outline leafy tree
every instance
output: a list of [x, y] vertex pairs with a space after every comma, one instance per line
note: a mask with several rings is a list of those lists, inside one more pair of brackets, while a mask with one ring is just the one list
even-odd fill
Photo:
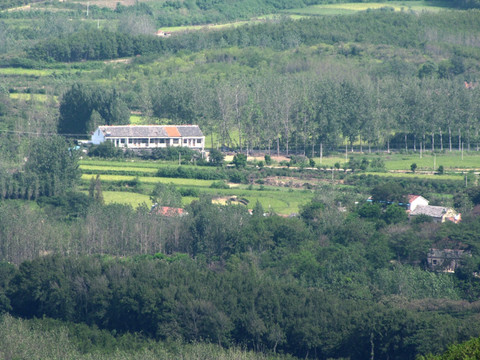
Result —
[[120, 148], [116, 147], [112, 141], [106, 141], [98, 145], [93, 145], [89, 148], [88, 153], [89, 156], [92, 156], [112, 159], [121, 158], [125, 155], [124, 151]]
[[319, 200], [314, 200], [311, 202], [301, 207], [300, 212], [300, 214], [302, 218], [307, 224], [314, 225], [317, 223], [322, 215], [322, 213], [325, 209], [326, 206], [325, 203]]
[[60, 103], [60, 117], [58, 125], [58, 133], [63, 134], [67, 134], [82, 135], [95, 129], [89, 127], [88, 122], [91, 118], [94, 107], [94, 94], [92, 88], [80, 83], [75, 83], [63, 96]]
[[260, 202], [257, 200], [254, 208], [252, 212], [253, 216], [258, 217], [263, 217], [264, 213], [264, 210]]
[[111, 89], [103, 87], [96, 87], [80, 83], [75, 83], [63, 96], [60, 103], [60, 116], [58, 126], [58, 132], [61, 134], [68, 134], [77, 136], [82, 135], [86, 135], [88, 132], [93, 131], [100, 121], [105, 125], [114, 125], [129, 124], [130, 111], [116, 89]]
[[27, 161], [25, 165], [26, 172], [39, 180], [42, 195], [55, 195], [62, 194], [74, 188], [80, 177], [80, 172], [78, 166], [78, 151], [70, 147], [68, 143], [61, 137], [57, 136], [53, 136], [47, 139], [41, 138], [35, 139], [31, 142]]
[[383, 215], [384, 220], [388, 224], [395, 224], [407, 221], [408, 217], [406, 212], [404, 208], [396, 204], [392, 204], [388, 206], [387, 207]]
[[470, 188], [467, 190], [467, 194], [470, 199], [474, 205], [480, 204], [480, 186], [477, 186]]
[[101, 176], [97, 174], [97, 175], [94, 182], [94, 186], [93, 197], [96, 203], [103, 204], [104, 202], [103, 194], [102, 189], [100, 177]]
[[373, 219], [380, 219], [382, 214], [382, 210], [379, 204], [375, 203], [364, 203], [357, 211], [360, 216], [364, 218]]
[[417, 165], [416, 163], [412, 163], [410, 167], [412, 172], [415, 173], [416, 169], [417, 169]]
[[157, 183], [154, 189], [151, 194], [150, 198], [154, 204], [158, 204], [160, 206], [177, 207], [181, 207], [182, 204], [180, 192], [176, 189], [175, 185], [171, 184]]
[[235, 166], [237, 169], [241, 168], [245, 168], [245, 167], [247, 164], [247, 157], [245, 154], [239, 153], [234, 156], [233, 161], [232, 161]]
[[266, 154], [265, 154], [264, 158], [265, 160], [265, 164], [267, 165], [271, 165], [272, 163], [272, 159], [270, 155]]
[[214, 166], [221, 166], [223, 165], [224, 157], [223, 153], [220, 151], [216, 149], [212, 149], [209, 154], [209, 163]]
[[405, 202], [405, 197], [406, 193], [402, 186], [394, 182], [385, 182], [374, 187], [371, 192], [373, 201], [384, 202]]

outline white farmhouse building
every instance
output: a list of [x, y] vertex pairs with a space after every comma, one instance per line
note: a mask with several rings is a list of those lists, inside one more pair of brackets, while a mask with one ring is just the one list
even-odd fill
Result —
[[162, 148], [171, 146], [180, 147], [187, 147], [198, 150], [203, 151], [205, 144], [205, 137], [200, 129], [198, 125], [121, 125], [117, 126], [99, 126], [92, 135], [91, 142], [96, 145], [110, 140], [116, 147], [120, 147], [132, 149], [145, 149]]

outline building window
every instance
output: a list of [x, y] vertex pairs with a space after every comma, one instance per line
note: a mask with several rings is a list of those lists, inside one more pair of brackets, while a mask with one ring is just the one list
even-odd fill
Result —
[[178, 144], [179, 143], [179, 139], [173, 139], [173, 144]]
[[197, 143], [200, 144], [202, 143], [202, 139], [197, 139]]
[[184, 139], [184, 144], [187, 144], [188, 140], [186, 139]]
[[132, 144], [133, 143], [133, 139], [131, 138], [129, 138], [128, 141], [129, 144]]
[[433, 265], [436, 265], [437, 264], [437, 260], [432, 260]]
[[166, 143], [165, 142], [165, 139], [159, 139], [159, 143], [162, 144]]

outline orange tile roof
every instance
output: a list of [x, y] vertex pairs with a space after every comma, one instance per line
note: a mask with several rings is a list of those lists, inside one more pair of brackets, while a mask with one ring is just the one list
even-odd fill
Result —
[[171, 137], [181, 137], [181, 135], [177, 128], [178, 127], [172, 126], [165, 126], [164, 128], [167, 133], [168, 136]]
[[409, 195], [407, 196], [409, 203], [410, 203], [414, 201], [415, 200], [421, 196], [417, 195]]

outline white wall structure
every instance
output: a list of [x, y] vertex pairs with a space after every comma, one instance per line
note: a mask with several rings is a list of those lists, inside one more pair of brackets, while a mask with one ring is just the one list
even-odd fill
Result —
[[429, 205], [429, 201], [423, 197], [418, 195], [408, 195], [409, 206], [409, 210], [412, 211], [414, 211], [415, 210], [417, 206], [427, 206]]
[[121, 147], [131, 149], [144, 149], [163, 148], [171, 146], [182, 147], [186, 147], [202, 151], [204, 150], [205, 142], [205, 137], [200, 129], [198, 125], [121, 125], [117, 126], [99, 126], [92, 135], [91, 140], [93, 144], [97, 145], [106, 141], [111, 141], [117, 147]]

